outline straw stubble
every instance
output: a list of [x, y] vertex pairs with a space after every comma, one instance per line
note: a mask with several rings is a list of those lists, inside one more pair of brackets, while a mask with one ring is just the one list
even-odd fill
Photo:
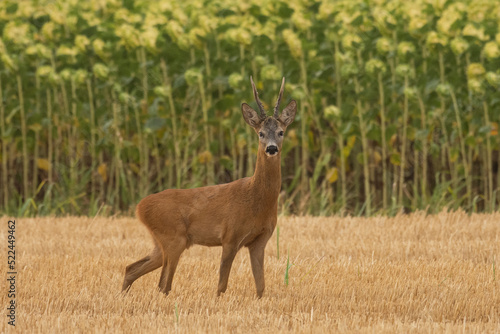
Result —
[[[192, 247], [182, 255], [170, 295], [166, 297], [157, 291], [160, 270], [153, 272], [136, 281], [127, 296], [120, 293], [125, 266], [147, 255], [153, 245], [146, 230], [135, 218], [42, 218], [19, 220], [17, 234], [18, 266], [18, 329], [24, 332], [180, 332], [184, 333], [207, 332], [357, 332], [498, 332], [500, 328], [499, 276], [495, 266], [500, 254], [500, 214], [468, 215], [461, 212], [449, 213], [443, 212], [430, 217], [421, 213], [385, 218], [288, 217], [279, 219], [281, 249], [288, 249], [290, 254], [289, 285], [284, 284], [287, 257], [277, 258], [276, 239], [267, 245], [265, 262], [266, 288], [263, 299], [256, 299], [248, 252], [244, 250], [239, 252], [233, 264], [227, 292], [219, 299], [216, 295], [221, 248]], [[7, 325], [5, 320], [0, 324], [1, 332], [5, 332]], [[2, 305], [6, 305], [6, 295], [2, 294]]]

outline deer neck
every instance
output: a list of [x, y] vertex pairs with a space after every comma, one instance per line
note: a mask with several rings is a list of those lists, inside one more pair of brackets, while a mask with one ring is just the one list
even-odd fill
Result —
[[277, 200], [281, 187], [281, 153], [280, 151], [276, 157], [267, 157], [263, 149], [259, 144], [256, 166], [254, 174], [252, 177], [251, 184], [255, 192], [259, 193], [259, 197], [264, 203], [268, 203], [273, 205], [277, 204]]

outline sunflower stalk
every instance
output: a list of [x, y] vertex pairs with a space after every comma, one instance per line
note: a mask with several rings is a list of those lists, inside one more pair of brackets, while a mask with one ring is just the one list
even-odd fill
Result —
[[[356, 98], [356, 107], [360, 126], [361, 140], [362, 144], [363, 166], [364, 183], [365, 197], [365, 202], [366, 208], [365, 213], [366, 217], [371, 215], [371, 198], [370, 185], [368, 151], [368, 145], [366, 135], [366, 126], [364, 118], [364, 110], [361, 103], [360, 98]], [[361, 88], [358, 80], [356, 76], [354, 79], [355, 89], [356, 95], [359, 96]]]
[[123, 140], [120, 131], [120, 104], [119, 104], [114, 91], [112, 91], [112, 96], [114, 137], [114, 155], [115, 167], [114, 202], [114, 209], [116, 213], [120, 208], [120, 179], [123, 172], [123, 165], [121, 157], [122, 143]]
[[[309, 201], [309, 184], [307, 176], [308, 165], [309, 155], [309, 151], [308, 134], [306, 129], [309, 123], [309, 113], [313, 111], [311, 110], [312, 106], [311, 104], [301, 103], [301, 124], [302, 156], [302, 160], [301, 165], [302, 169], [301, 182], [301, 186], [300, 186], [302, 194], [302, 208], [304, 209], [307, 201]], [[302, 86], [304, 90], [306, 96], [305, 100], [309, 99], [309, 96], [307, 80], [307, 73], [305, 61], [303, 56], [299, 60], [300, 66], [300, 75]]]
[[[341, 188], [341, 202], [340, 215], [344, 216], [346, 210], [347, 192], [346, 165], [346, 158], [344, 152], [344, 139], [341, 131], [337, 130], [337, 141], [339, 146], [340, 154]], [[337, 106], [340, 111], [342, 110], [342, 82], [340, 70], [341, 66], [340, 61], [340, 52], [339, 41], [335, 40], [334, 44], [335, 50], [334, 58], [335, 66], [335, 76], [336, 96]]]
[[[422, 202], [427, 204], [427, 183], [428, 153], [428, 136], [422, 139], [422, 171], [421, 192]], [[425, 131], [427, 128], [426, 111], [424, 103], [421, 96], [417, 92], [417, 97], [419, 105], [420, 110], [420, 114], [421, 126], [422, 131]]]
[[[96, 140], [96, 127], [95, 118], [94, 99], [93, 94], [92, 83], [91, 79], [87, 79], [86, 82], [90, 115], [90, 148], [91, 166], [90, 170], [92, 171], [92, 176], [95, 174], [94, 172], [97, 165]], [[92, 206], [96, 199], [96, 182], [93, 176], [91, 178], [91, 185], [90, 200]]]
[[206, 152], [210, 154], [210, 156], [205, 163], [206, 165], [206, 175], [208, 184], [214, 184], [215, 180], [214, 171], [214, 160], [211, 153], [210, 147], [210, 143], [212, 143], [212, 135], [209, 127], [208, 112], [208, 108], [209, 108], [205, 93], [205, 89], [202, 77], [200, 75], [198, 78], [198, 84], [201, 98], [202, 106], [203, 120], [203, 124], [205, 140], [205, 148]]
[[[71, 184], [75, 185], [78, 184], [77, 179], [77, 175], [83, 175], [83, 170], [77, 170], [78, 167], [77, 158], [79, 154], [78, 130], [77, 107], [77, 100], [76, 87], [73, 77], [70, 82], [71, 88], [71, 108], [69, 137], [70, 137], [69, 143], [72, 147], [72, 151], [70, 155], [70, 176]], [[75, 196], [77, 192], [73, 192], [70, 196]], [[76, 187], [72, 187], [73, 190]]]
[[4, 214], [9, 212], [8, 208], [9, 198], [7, 182], [8, 172], [7, 161], [8, 161], [6, 133], [5, 124], [5, 109], [4, 102], [2, 80], [2, 76], [0, 72], [0, 125], [1, 135], [2, 141], [1, 139], [2, 153], [2, 170], [3, 198]]
[[[37, 193], [38, 179], [38, 165], [39, 151], [39, 147], [38, 143], [40, 142], [40, 130], [38, 127], [33, 130], [35, 134], [34, 150], [34, 154], [32, 174], [32, 193], [35, 194]], [[35, 110], [38, 115], [40, 112], [40, 104], [41, 106], [40, 97], [40, 77], [35, 75], [35, 87], [36, 91], [35, 96]], [[37, 60], [36, 69], [39, 66]], [[1, 91], [1, 86], [0, 89]]]
[[462, 123], [460, 117], [460, 113], [455, 93], [451, 88], [450, 93], [456, 118], [458, 134], [459, 134], [459, 139], [463, 165], [466, 182], [466, 189], [467, 193], [466, 196], [468, 200], [468, 207], [471, 208], [472, 206], [472, 181], [470, 176], [468, 159], [466, 154], [465, 141], [462, 128]]
[[176, 188], [181, 188], [181, 178], [182, 174], [181, 171], [180, 150], [179, 145], [181, 140], [178, 136], [177, 116], [172, 90], [171, 81], [168, 75], [168, 68], [165, 59], [162, 58], [160, 62], [160, 66], [162, 70], [163, 80], [164, 85], [167, 87], [167, 97], [169, 106], [172, 125], [172, 129], [174, 152], [175, 173], [176, 177]]
[[387, 154], [386, 131], [386, 124], [385, 107], [385, 103], [384, 88], [382, 80], [382, 74], [380, 71], [377, 76], [378, 86], [379, 90], [380, 112], [381, 121], [382, 153], [382, 181], [383, 185], [382, 194], [382, 202], [383, 210], [385, 211], [388, 205], [387, 194], [388, 187], [387, 172]]
[[486, 135], [486, 159], [487, 181], [488, 188], [487, 197], [489, 205], [488, 209], [491, 213], [495, 211], [495, 203], [493, 199], [493, 182], [492, 163], [492, 159], [491, 136], [491, 125], [489, 117], [489, 113], [488, 104], [483, 99], [483, 108], [485, 120], [485, 124], [489, 129]]
[[29, 157], [27, 151], [27, 132], [25, 112], [24, 98], [23, 91], [23, 87], [21, 75], [18, 73], [16, 76], [19, 101], [20, 106], [21, 128], [22, 137], [23, 167], [23, 196], [26, 201], [30, 196], [28, 184], [28, 169]]
[[140, 174], [139, 189], [139, 193], [141, 198], [147, 195], [147, 178], [148, 173], [146, 163], [148, 159], [145, 149], [146, 145], [144, 135], [142, 129], [142, 124], [139, 112], [139, 108], [135, 102], [132, 107], [134, 114], [136, 124], [137, 132], [138, 144], [139, 152]]
[[[398, 205], [401, 209], [404, 207], [403, 198], [403, 190], [405, 187], [404, 179], [406, 164], [406, 150], [407, 134], [409, 106], [408, 105], [408, 97], [405, 93], [404, 97], [403, 112], [403, 125], [402, 123], [403, 130], [401, 144], [401, 162], [399, 172], [399, 177], [398, 200]], [[404, 75], [404, 90], [408, 89], [409, 85], [409, 80], [408, 75]]]
[[[246, 176], [250, 176], [253, 170], [254, 166], [254, 160], [252, 152], [253, 142], [252, 130], [248, 127], [244, 127], [245, 135], [247, 142], [247, 165]], [[242, 77], [245, 77], [246, 70], [245, 65], [245, 53], [244, 44], [240, 43], [239, 47], [241, 66], [241, 73]], [[240, 163], [242, 164], [244, 158], [240, 158]], [[243, 177], [242, 173], [240, 173], [239, 178]], [[242, 152], [239, 153], [242, 154]]]
[[[47, 158], [48, 160], [48, 171], [47, 169], [48, 177], [48, 185], [49, 189], [53, 186], [53, 174], [52, 170], [53, 160], [53, 150], [54, 146], [53, 139], [53, 120], [52, 99], [52, 95], [50, 89], [47, 89], [46, 92], [47, 108], [48, 130], [47, 138], [48, 148]], [[46, 196], [47, 199], [48, 209], [50, 213], [51, 207], [52, 195], [50, 191]]]
[[[457, 174], [456, 169], [454, 165], [450, 150], [451, 145], [448, 145], [448, 133], [445, 120], [445, 115], [446, 105], [444, 96], [441, 94], [439, 94], [440, 106], [440, 114], [439, 116], [445, 136], [442, 150], [441, 151], [441, 158], [442, 168], [445, 168], [446, 164], [446, 153], [448, 156], [449, 167], [451, 172], [451, 178], [454, 188], [456, 188], [457, 182]], [[443, 52], [440, 50], [438, 54], [439, 65], [440, 83], [445, 85], [445, 74], [444, 59]], [[442, 173], [442, 177], [441, 182], [444, 183], [446, 182], [445, 173]]]
[[[365, 112], [359, 97], [361, 93], [361, 87], [359, 82], [357, 76], [354, 76], [354, 81], [356, 97], [356, 106], [360, 127], [363, 161], [364, 188], [365, 196], [365, 204], [366, 208], [365, 215], [370, 217], [371, 213], [371, 194], [370, 183], [369, 162], [367, 132], [366, 120], [364, 117], [364, 112]], [[362, 68], [362, 62], [361, 51], [359, 48], [357, 51], [357, 58], [360, 68]]]

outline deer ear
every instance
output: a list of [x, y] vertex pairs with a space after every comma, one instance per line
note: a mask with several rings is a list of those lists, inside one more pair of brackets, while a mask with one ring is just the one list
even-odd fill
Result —
[[292, 123], [294, 119], [296, 114], [297, 104], [295, 100], [292, 100], [285, 108], [282, 112], [278, 119], [280, 121], [287, 127]]
[[247, 124], [248, 124], [254, 128], [258, 127], [262, 121], [257, 112], [247, 104], [243, 103], [241, 106], [242, 113], [245, 120]]

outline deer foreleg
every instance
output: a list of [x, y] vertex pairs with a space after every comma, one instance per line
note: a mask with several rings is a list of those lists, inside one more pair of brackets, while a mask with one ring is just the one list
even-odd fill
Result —
[[231, 270], [232, 263], [236, 255], [238, 248], [233, 246], [223, 246], [220, 268], [220, 276], [219, 280], [217, 296], [220, 296], [220, 294], [225, 292], [227, 288], [230, 270]]
[[265, 247], [269, 239], [269, 235], [262, 235], [253, 242], [248, 246], [250, 255], [252, 271], [254, 277], [258, 299], [262, 297], [265, 288], [264, 271], [264, 259]]

